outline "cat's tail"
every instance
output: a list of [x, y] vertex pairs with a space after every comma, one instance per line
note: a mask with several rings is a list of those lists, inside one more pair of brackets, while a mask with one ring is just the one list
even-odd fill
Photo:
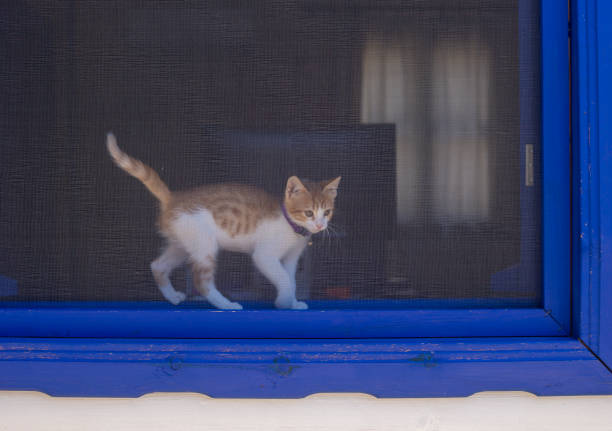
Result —
[[139, 160], [131, 157], [119, 148], [115, 136], [111, 133], [107, 133], [107, 148], [115, 163], [122, 169], [142, 182], [147, 188], [160, 202], [162, 207], [166, 206], [171, 197], [171, 193], [166, 184], [162, 181], [154, 170]]

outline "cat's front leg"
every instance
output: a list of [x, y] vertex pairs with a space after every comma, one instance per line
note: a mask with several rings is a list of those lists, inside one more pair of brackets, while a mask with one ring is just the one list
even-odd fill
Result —
[[261, 248], [255, 251], [252, 257], [255, 265], [259, 270], [277, 289], [277, 297], [275, 301], [275, 306], [280, 309], [306, 309], [307, 305], [297, 300], [295, 294], [295, 280], [291, 278], [285, 267], [281, 263], [280, 259], [273, 254], [269, 250]]
[[[304, 245], [295, 248], [288, 253], [282, 260], [282, 264], [289, 276], [293, 287], [293, 291], [296, 292], [296, 272], [298, 264], [299, 259], [305, 247], [305, 243]], [[305, 302], [296, 300], [292, 307], [294, 309], [308, 309], [308, 306]]]

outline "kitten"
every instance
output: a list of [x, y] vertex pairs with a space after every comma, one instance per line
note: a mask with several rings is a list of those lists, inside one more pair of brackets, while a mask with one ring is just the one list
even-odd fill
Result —
[[153, 169], [120, 150], [113, 134], [109, 133], [107, 137], [107, 148], [115, 163], [121, 168], [142, 182], [160, 202], [159, 229], [168, 242], [163, 253], [150, 264], [158, 288], [168, 301], [176, 305], [185, 300], [186, 295], [174, 289], [169, 278], [171, 271], [186, 261], [190, 261], [195, 286], [203, 298], [218, 309], [243, 309], [240, 304], [230, 301], [215, 288], [214, 277], [217, 251], [222, 249], [250, 254], [255, 265], [277, 289], [276, 307], [284, 309], [308, 309], [307, 303], [296, 300], [295, 274], [298, 261], [312, 234], [325, 230], [334, 212], [334, 203], [341, 177], [321, 182], [302, 181], [294, 175], [288, 179], [282, 203], [264, 191], [253, 186], [234, 184], [209, 185], [187, 191], [171, 192]]

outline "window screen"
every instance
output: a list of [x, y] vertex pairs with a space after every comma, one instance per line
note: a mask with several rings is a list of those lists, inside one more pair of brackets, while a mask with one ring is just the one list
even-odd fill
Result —
[[[538, 306], [541, 298], [540, 255], [539, 13], [536, 1], [409, 0], [307, 1], [2, 1], [0, 12], [1, 155], [0, 160], [0, 298], [1, 302], [166, 301], [157, 288], [149, 266], [165, 244], [156, 227], [158, 203], [141, 183], [114, 166], [105, 147], [106, 132], [113, 131], [122, 149], [154, 168], [172, 191], [207, 184], [234, 182], [258, 186], [281, 201], [289, 176], [319, 180], [342, 176], [329, 229], [312, 236], [296, 271], [297, 297], [316, 307], [424, 306], [503, 305]], [[272, 306], [277, 290], [252, 264], [250, 255], [220, 250], [214, 277], [220, 293], [248, 307]], [[194, 279], [188, 264], [172, 273], [174, 289], [195, 296]]]

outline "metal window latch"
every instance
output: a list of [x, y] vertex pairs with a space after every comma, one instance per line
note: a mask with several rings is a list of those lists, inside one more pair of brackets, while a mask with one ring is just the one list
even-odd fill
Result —
[[525, 149], [525, 185], [529, 187], [534, 185], [534, 148], [533, 144], [526, 144]]

